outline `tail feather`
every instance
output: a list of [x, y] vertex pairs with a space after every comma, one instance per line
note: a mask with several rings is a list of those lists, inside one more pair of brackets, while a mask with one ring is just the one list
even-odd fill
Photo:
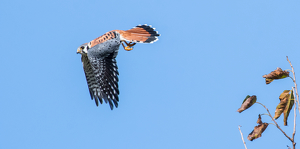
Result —
[[152, 43], [158, 40], [158, 36], [160, 36], [156, 30], [155, 32], [155, 28], [152, 28], [149, 24], [149, 26], [145, 24], [146, 25], [139, 25], [129, 30], [124, 31], [121, 35], [123, 39], [129, 41], [133, 42], [148, 43]]

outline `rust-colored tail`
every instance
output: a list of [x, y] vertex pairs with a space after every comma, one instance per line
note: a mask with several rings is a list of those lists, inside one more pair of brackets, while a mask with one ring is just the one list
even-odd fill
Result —
[[145, 24], [146, 25], [139, 25], [129, 30], [128, 30], [121, 32], [121, 37], [125, 40], [133, 42], [146, 43], [152, 43], [158, 40], [158, 36], [160, 36], [161, 35], [157, 33], [157, 31], [153, 30], [156, 28], [152, 28], [149, 24], [149, 26]]

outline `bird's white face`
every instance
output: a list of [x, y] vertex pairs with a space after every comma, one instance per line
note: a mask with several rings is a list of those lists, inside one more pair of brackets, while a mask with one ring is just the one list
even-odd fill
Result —
[[77, 53], [84, 54], [86, 55], [87, 53], [87, 46], [88, 48], [87, 44], [82, 44], [82, 45], [78, 47], [77, 52]]

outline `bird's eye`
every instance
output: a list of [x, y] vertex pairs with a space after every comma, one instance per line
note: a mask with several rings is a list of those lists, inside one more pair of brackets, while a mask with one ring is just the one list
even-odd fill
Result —
[[84, 46], [81, 46], [80, 49], [83, 50], [84, 48]]

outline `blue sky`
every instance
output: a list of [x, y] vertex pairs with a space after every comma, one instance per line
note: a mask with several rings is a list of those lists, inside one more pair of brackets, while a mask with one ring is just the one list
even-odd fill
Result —
[[[11, 149], [95, 148], [165, 149], [198, 148], [244, 148], [237, 126], [241, 124], [245, 139], [255, 126], [258, 113], [267, 113], [261, 106], [256, 105], [240, 114], [236, 112], [246, 95], [257, 95], [258, 101], [264, 103], [273, 114], [279, 101], [278, 97], [283, 90], [290, 89], [293, 84], [290, 79], [273, 82], [269, 85], [265, 85], [262, 75], [269, 73], [277, 68], [290, 69], [286, 56], [290, 58], [296, 70], [296, 76], [300, 70], [300, 41], [299, 1], [255, 0], [250, 1], [230, 0], [193, 1], [189, 0], [181, 1], [159, 0], [139, 1], [135, 0], [119, 1], [112, 0], [106, 1], [53, 0], [47, 1], [27, 0], [29, 1], [12, 0], [1, 2], [0, 19], [1, 66], [0, 89], [0, 148]], [[111, 111], [107, 103], [96, 107], [89, 94], [79, 54], [75, 54], [77, 47], [111, 30], [118, 29], [127, 30], [139, 24], [152, 24], [161, 35], [157, 43], [151, 44], [137, 44], [133, 50], [129, 52], [121, 48], [118, 56], [120, 100], [118, 108]], [[291, 143], [271, 124], [264, 133], [262, 138], [252, 141], [246, 141], [248, 148], [284, 148]], [[293, 125], [284, 128], [282, 117], [277, 121], [290, 136]], [[272, 122], [268, 117], [263, 117], [263, 121]], [[295, 141], [299, 143], [298, 132]], [[292, 117], [287, 122], [292, 125]]]

